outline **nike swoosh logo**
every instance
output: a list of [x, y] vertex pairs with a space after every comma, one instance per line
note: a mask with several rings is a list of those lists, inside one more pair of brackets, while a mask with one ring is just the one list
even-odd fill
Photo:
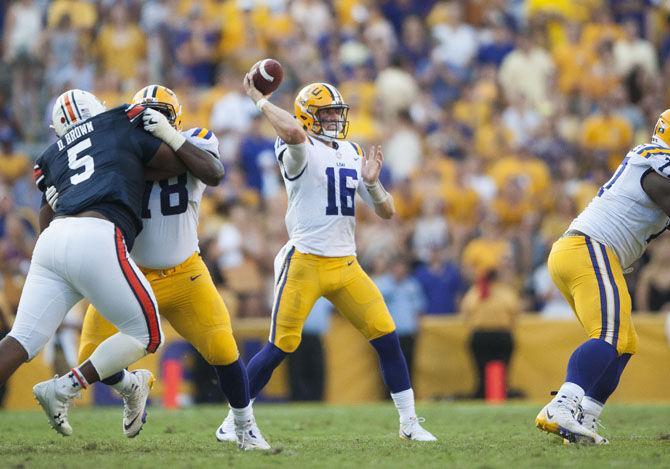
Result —
[[411, 439], [412, 434], [410, 433], [408, 434], [403, 431], [402, 432], [403, 436], [408, 439]]
[[126, 425], [124, 422], [124, 429], [127, 430], [130, 428], [140, 415], [139, 412], [134, 419], [128, 424]]
[[190, 280], [193, 281], [195, 280], [203, 274], [197, 274], [199, 275], [192, 276], [191, 275]]
[[355, 262], [353, 260], [349, 262], [348, 261], [347, 265], [350, 266]]
[[553, 416], [547, 409], [546, 413], [548, 418], [551, 419], [553, 418]]

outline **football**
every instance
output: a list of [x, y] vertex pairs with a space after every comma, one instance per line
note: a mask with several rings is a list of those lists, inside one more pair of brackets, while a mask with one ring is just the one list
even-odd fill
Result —
[[252, 77], [254, 85], [263, 95], [267, 95], [275, 91], [281, 83], [283, 78], [283, 68], [279, 62], [271, 58], [267, 58], [256, 63], [252, 68]]

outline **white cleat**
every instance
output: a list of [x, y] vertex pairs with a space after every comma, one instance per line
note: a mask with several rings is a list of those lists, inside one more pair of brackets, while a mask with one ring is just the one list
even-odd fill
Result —
[[129, 373], [134, 381], [129, 392], [121, 394], [124, 403], [123, 432], [126, 437], [133, 438], [139, 434], [142, 429], [147, 417], [146, 406], [150, 391], [155, 381], [153, 374], [147, 370], [140, 369]]
[[65, 436], [70, 436], [73, 432], [72, 428], [68, 420], [69, 404], [74, 397], [78, 397], [79, 394], [68, 396], [58, 392], [56, 381], [58, 377], [57, 374], [53, 379], [36, 384], [33, 388], [33, 394], [47, 415], [50, 426], [59, 433]]
[[594, 445], [607, 444], [607, 440], [602, 437], [592, 430], [580, 424], [576, 418], [572, 409], [565, 403], [552, 401], [540, 411], [535, 420], [536, 427], [542, 431], [552, 433], [560, 436], [571, 443], [596, 444]]
[[[588, 429], [592, 431], [601, 438], [600, 444], [609, 444], [608, 440], [598, 434], [599, 427], [605, 428], [604, 427], [598, 418], [594, 415], [583, 411], [582, 407], [579, 405], [576, 414], [576, 418], [578, 422]], [[564, 444], [571, 444], [568, 440], [564, 439]]]
[[215, 434], [217, 440], [221, 442], [237, 442], [238, 438], [235, 431], [235, 427], [234, 416], [231, 408], [222, 423], [218, 428]]
[[433, 441], [437, 441], [436, 437], [422, 427], [420, 424], [424, 422], [424, 418], [413, 417], [403, 422], [401, 420], [399, 434], [400, 438], [409, 440], [426, 442]]
[[254, 418], [251, 419], [240, 426], [236, 424], [236, 431], [238, 446], [241, 450], [247, 451], [256, 450], [270, 450], [271, 447], [263, 437], [256, 423]]

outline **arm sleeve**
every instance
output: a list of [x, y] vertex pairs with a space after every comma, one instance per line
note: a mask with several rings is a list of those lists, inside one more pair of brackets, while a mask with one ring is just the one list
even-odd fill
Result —
[[307, 152], [306, 143], [287, 145], [282, 139], [277, 138], [275, 145], [275, 153], [278, 161], [282, 169], [283, 174], [285, 178], [290, 180], [297, 179], [304, 171], [307, 165]]

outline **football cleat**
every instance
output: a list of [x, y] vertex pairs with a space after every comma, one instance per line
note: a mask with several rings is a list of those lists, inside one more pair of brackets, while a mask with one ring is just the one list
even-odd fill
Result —
[[36, 399], [47, 415], [50, 426], [60, 434], [66, 436], [70, 436], [73, 432], [72, 428], [68, 420], [69, 405], [72, 399], [79, 396], [79, 393], [70, 396], [63, 394], [57, 390], [57, 385], [56, 381], [58, 377], [57, 374], [53, 379], [36, 384], [33, 388], [33, 393]]
[[237, 442], [238, 440], [235, 430], [234, 416], [231, 408], [222, 423], [218, 428], [215, 434], [217, 440], [221, 442]]
[[[578, 422], [595, 433], [598, 434], [599, 427], [605, 428], [600, 421], [596, 416], [591, 414], [584, 411], [581, 405], [578, 405], [576, 413], [576, 418]], [[602, 440], [601, 444], [609, 444], [609, 441], [605, 438], [601, 436]], [[572, 443], [568, 440], [564, 439], [563, 443], [567, 445]]]
[[142, 429], [147, 417], [146, 406], [150, 391], [155, 381], [153, 374], [147, 370], [140, 369], [129, 373], [133, 382], [127, 392], [120, 393], [123, 399], [124, 404], [123, 429], [124, 435], [129, 438], [133, 438], [139, 434]]
[[271, 447], [263, 437], [256, 423], [254, 417], [241, 425], [235, 425], [236, 429], [235, 428], [239, 448], [244, 451], [259, 450], [270, 450]]
[[552, 401], [540, 411], [535, 420], [536, 427], [542, 431], [555, 434], [560, 436], [571, 443], [598, 444], [606, 444], [607, 440], [588, 428], [579, 423], [576, 418], [573, 410], [565, 403]]
[[407, 420], [401, 421], [400, 425], [399, 434], [400, 438], [408, 440], [429, 442], [427, 441], [437, 441], [436, 437], [422, 427], [420, 424], [424, 422], [424, 418], [412, 417]]

